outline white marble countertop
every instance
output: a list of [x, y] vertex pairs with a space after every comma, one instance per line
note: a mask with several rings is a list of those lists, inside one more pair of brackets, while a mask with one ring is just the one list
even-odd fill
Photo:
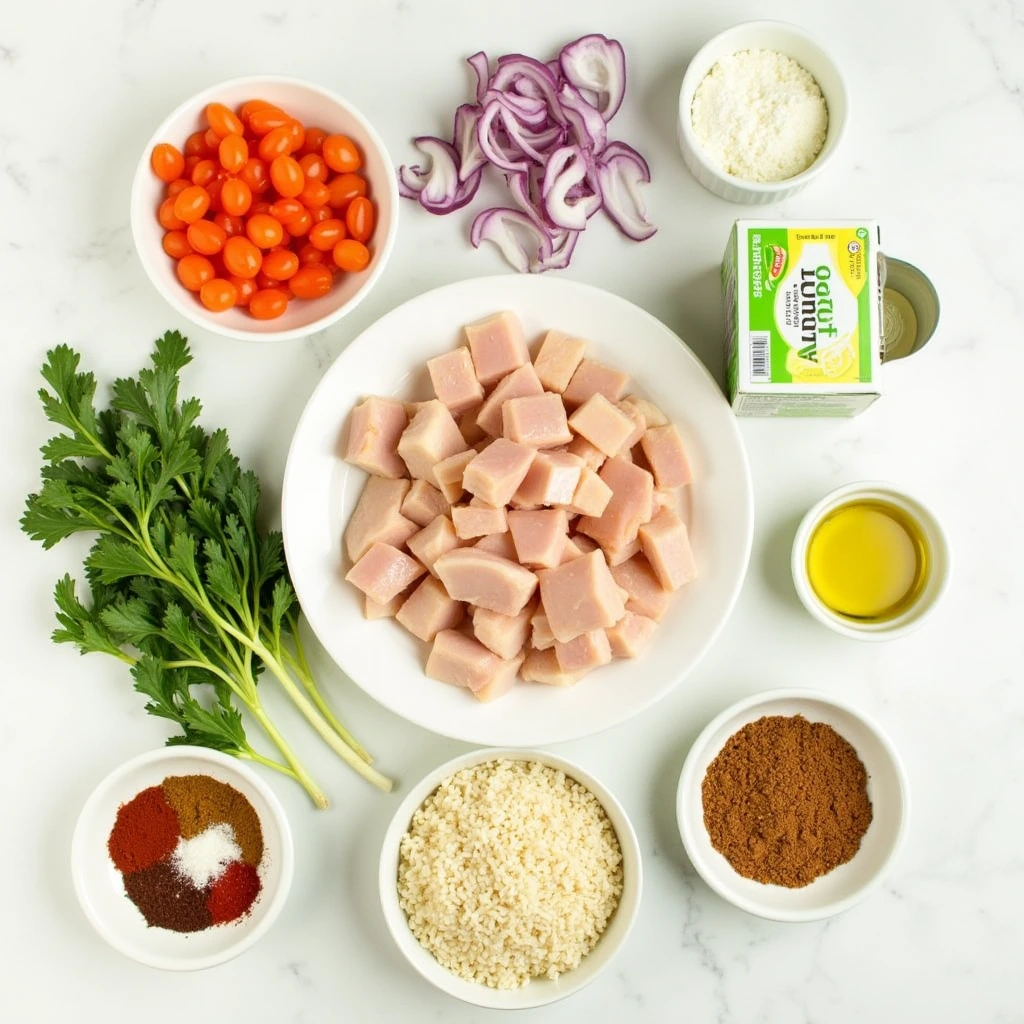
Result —
[[[502, 5], [452, 0], [351, 0], [345, 3], [113, 0], [55, 5], [3, 2], [0, 20], [0, 310], [6, 359], [0, 415], [11, 472], [4, 477], [1, 528], [5, 665], [0, 727], [4, 829], [0, 858], [4, 889], [2, 1021], [482, 1021], [496, 1016], [449, 1000], [413, 974], [384, 931], [374, 878], [381, 835], [407, 784], [465, 747], [431, 735], [382, 710], [318, 655], [319, 674], [345, 720], [400, 782], [393, 796], [380, 796], [311, 740], [303, 749], [334, 797], [333, 810], [315, 814], [297, 785], [271, 777], [295, 827], [298, 867], [289, 904], [268, 937], [236, 961], [199, 975], [164, 975], [124, 959], [95, 936], [73, 897], [68, 842], [79, 807], [96, 782], [121, 761], [163, 742], [162, 724], [145, 715], [121, 665], [51, 645], [53, 580], [77, 566], [85, 546], [69, 542], [46, 554], [17, 531], [23, 497], [38, 484], [37, 446], [49, 435], [34, 395], [45, 349], [62, 340], [79, 347], [104, 382], [143, 364], [153, 338], [170, 326], [188, 329], [196, 354], [185, 385], [203, 398], [207, 422], [228, 426], [237, 452], [263, 475], [267, 502], [277, 502], [289, 433], [323, 369], [360, 330], [400, 302], [438, 284], [504, 270], [495, 251], [473, 251], [464, 240], [467, 218], [431, 218], [407, 204], [391, 264], [376, 289], [350, 318], [301, 344], [250, 346], [191, 329], [158, 297], [133, 253], [128, 228], [128, 184], [142, 144], [170, 108], [205, 85], [267, 70], [305, 77], [341, 92], [373, 119], [397, 161], [411, 158], [410, 136], [445, 130], [468, 85], [460, 60], [477, 49], [545, 55], [588, 30], [619, 37], [629, 54], [630, 88], [614, 129], [649, 156], [655, 180], [647, 196], [660, 233], [640, 247], [621, 240], [607, 223], [587, 231], [565, 276], [616, 291], [663, 319], [720, 374], [722, 324], [716, 270], [732, 220], [744, 211], [708, 195], [688, 176], [673, 138], [676, 95], [687, 60], [710, 34], [738, 21], [771, 15], [802, 24], [825, 40], [847, 71], [853, 102], [852, 128], [838, 161], [812, 188], [768, 212], [777, 216], [877, 217], [886, 249], [927, 269], [944, 301], [940, 331], [920, 356], [884, 369], [886, 396], [857, 420], [742, 422], [754, 478], [758, 520], [748, 580], [728, 628], [698, 669], [656, 708], [605, 734], [559, 748], [605, 780], [632, 815], [647, 865], [646, 890], [637, 926], [612, 968], [571, 1000], [529, 1013], [538, 1023], [578, 1020], [766, 1022], [1023, 1021], [1024, 875], [1021, 784], [1024, 779], [1024, 607], [1020, 485], [1020, 403], [1012, 382], [1020, 365], [1024, 287], [1015, 268], [1024, 231], [1024, 7], [1016, 0], [691, 5], [655, 0], [526, 0]], [[786, 926], [751, 918], [714, 896], [689, 867], [674, 822], [674, 789], [688, 745], [713, 713], [743, 695], [782, 685], [811, 685], [852, 700], [883, 723], [904, 758], [913, 791], [910, 836], [884, 887], [856, 908], [826, 923]], [[834, 637], [803, 613], [788, 578], [789, 544], [802, 511], [834, 485], [862, 478], [890, 478], [930, 499], [950, 532], [957, 567], [946, 602], [920, 633], [885, 646]]]

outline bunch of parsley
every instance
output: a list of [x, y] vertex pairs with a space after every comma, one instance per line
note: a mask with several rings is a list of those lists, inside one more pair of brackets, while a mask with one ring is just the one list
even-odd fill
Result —
[[[178, 399], [179, 371], [192, 360], [185, 338], [171, 331], [157, 341], [149, 366], [135, 378], [114, 381], [110, 408], [97, 412], [93, 405], [97, 383], [92, 373], [79, 372], [79, 355], [65, 344], [50, 350], [41, 373], [49, 386], [38, 392], [48, 419], [63, 430], [43, 446], [42, 488], [28, 497], [21, 523], [24, 531], [47, 548], [79, 531], [99, 534], [84, 563], [92, 604], [83, 603], [69, 574], [55, 588], [58, 625], [53, 641], [75, 644], [82, 653], [102, 651], [128, 663], [136, 690], [147, 697], [146, 711], [176, 723], [182, 731], [167, 742], [207, 746], [272, 767], [300, 782], [318, 807], [327, 807], [327, 799], [265, 712], [256, 684], [262, 673], [274, 677], [319, 735], [363, 777], [386, 791], [392, 783], [369, 765], [372, 760], [336, 719], [314, 683], [298, 632], [299, 608], [286, 570], [281, 534], [257, 529], [260, 483], [254, 472], [241, 470], [223, 429], [207, 433], [197, 422], [202, 407], [196, 398]], [[280, 751], [281, 761], [260, 754], [248, 741], [239, 707], [245, 708]]]

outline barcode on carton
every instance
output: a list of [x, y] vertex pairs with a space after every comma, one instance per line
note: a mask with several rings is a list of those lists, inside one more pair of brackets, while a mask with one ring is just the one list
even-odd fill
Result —
[[750, 364], [751, 382], [771, 383], [770, 332], [750, 332], [749, 337]]

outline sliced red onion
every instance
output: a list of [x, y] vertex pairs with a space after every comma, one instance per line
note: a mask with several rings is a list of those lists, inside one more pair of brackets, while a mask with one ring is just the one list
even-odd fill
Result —
[[462, 104], [456, 109], [453, 131], [453, 144], [458, 156], [460, 180], [465, 180], [484, 167], [488, 161], [479, 144], [477, 133], [480, 110], [476, 105]]
[[641, 241], [653, 235], [658, 229], [646, 219], [646, 207], [640, 194], [639, 186], [650, 182], [651, 178], [649, 167], [641, 155], [630, 146], [615, 141], [608, 146], [598, 162], [597, 171], [605, 211], [621, 231], [632, 240]]
[[482, 103], [490, 78], [489, 62], [487, 56], [482, 50], [466, 59], [475, 74], [477, 80], [476, 93], [477, 104]]
[[526, 156], [520, 147], [511, 143], [505, 130], [504, 119], [504, 109], [499, 100], [495, 99], [490, 101], [483, 109], [477, 124], [477, 138], [483, 154], [490, 163], [504, 171], [515, 172], [525, 172], [528, 166]]
[[551, 237], [534, 222], [526, 213], [512, 209], [494, 208], [483, 212], [474, 219], [470, 232], [470, 239], [473, 246], [478, 248], [483, 240], [490, 241], [498, 247], [507, 261], [519, 272], [528, 272], [535, 269], [539, 264], [553, 257], [553, 247]]
[[568, 197], [569, 190], [582, 184], [588, 172], [579, 146], [564, 146], [553, 152], [548, 160], [543, 178], [542, 193], [545, 211], [552, 222], [559, 227], [573, 231], [579, 231], [585, 228], [587, 219], [595, 213], [601, 204], [600, 194], [583, 195], [570, 201]]
[[606, 122], [610, 120], [618, 110], [623, 99], [626, 85], [625, 54], [620, 43], [599, 34], [593, 34], [582, 37], [562, 48], [558, 61], [562, 76], [585, 95], [593, 95], [596, 101], [594, 105]]
[[441, 139], [426, 136], [415, 138], [415, 145], [430, 159], [427, 166], [403, 166], [399, 171], [399, 190], [404, 196], [417, 199], [424, 208], [433, 213], [444, 213], [451, 212], [465, 205], [473, 198], [480, 183], [482, 168], [478, 168], [465, 180], [460, 180], [458, 154], [453, 146]]
[[607, 139], [607, 129], [605, 121], [598, 110], [570, 83], [563, 83], [557, 95], [564, 115], [572, 126], [579, 145], [589, 148], [594, 154], [598, 154], [604, 149]]

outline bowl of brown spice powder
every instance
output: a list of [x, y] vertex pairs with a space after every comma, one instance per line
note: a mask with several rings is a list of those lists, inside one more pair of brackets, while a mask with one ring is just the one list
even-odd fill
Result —
[[908, 815], [908, 788], [903, 766], [890, 740], [868, 716], [835, 697], [811, 690], [783, 689], [758, 694], [734, 704], [711, 721], [694, 743], [684, 763], [677, 794], [677, 818], [684, 847], [696, 871], [713, 890], [742, 910], [769, 919], [794, 922], [822, 919], [852, 907], [880, 883], [902, 843]]

